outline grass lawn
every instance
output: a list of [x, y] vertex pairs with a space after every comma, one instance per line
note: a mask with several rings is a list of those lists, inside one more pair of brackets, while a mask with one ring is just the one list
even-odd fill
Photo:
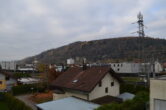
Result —
[[9, 110], [8, 106], [6, 105], [7, 104], [1, 101], [0, 102], [0, 110]]

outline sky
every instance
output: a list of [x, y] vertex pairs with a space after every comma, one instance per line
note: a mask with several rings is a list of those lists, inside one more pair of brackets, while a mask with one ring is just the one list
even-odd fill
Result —
[[0, 0], [0, 61], [13, 60], [19, 60], [31, 56], [38, 54], [46, 50], [59, 47], [77, 41], [85, 41], [125, 36], [134, 36], [138, 34], [130, 34], [133, 32], [137, 31], [137, 24], [131, 24], [137, 21], [137, 15], [140, 11], [144, 16], [144, 22], [146, 26], [145, 32], [147, 36], [166, 39], [166, 11], [165, 3], [166, 5], [166, 0]]

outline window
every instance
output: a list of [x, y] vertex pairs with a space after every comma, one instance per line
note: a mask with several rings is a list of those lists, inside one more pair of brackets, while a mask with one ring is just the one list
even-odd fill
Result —
[[100, 88], [102, 86], [102, 82], [100, 80], [99, 85]]
[[121, 68], [123, 65], [124, 64], [121, 64]]
[[118, 67], [117, 71], [121, 70], [119, 69]]
[[116, 66], [114, 63], [114, 68]]
[[117, 66], [119, 67], [119, 63]]
[[114, 82], [111, 82], [111, 86], [114, 86]]
[[2, 81], [0, 81], [0, 84], [2, 84]]
[[108, 87], [105, 88], [105, 93], [108, 93]]

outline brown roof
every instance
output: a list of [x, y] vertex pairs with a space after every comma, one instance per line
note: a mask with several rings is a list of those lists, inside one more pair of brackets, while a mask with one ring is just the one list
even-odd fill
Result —
[[93, 103], [94, 101], [94, 103], [103, 105], [104, 104], [109, 104], [113, 102], [115, 102], [120, 103], [124, 101], [120, 98], [112, 96], [107, 95], [107, 96], [102, 97], [92, 100]]
[[56, 79], [53, 83], [52, 86], [57, 87], [70, 89], [75, 90], [86, 92], [89, 92], [93, 90], [96, 86], [108, 72], [119, 81], [121, 81], [121, 79], [116, 75], [115, 74], [113, 70], [108, 67], [95, 67], [87, 68], [86, 70], [82, 70], [82, 68], [78, 67], [74, 67], [70, 68]]

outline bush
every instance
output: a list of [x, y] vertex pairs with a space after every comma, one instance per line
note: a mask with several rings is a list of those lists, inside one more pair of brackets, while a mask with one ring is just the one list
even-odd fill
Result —
[[17, 79], [26, 77], [30, 77], [32, 76], [28, 73], [14, 73], [14, 77]]
[[146, 105], [149, 100], [149, 93], [144, 91], [145, 92], [140, 92], [137, 94], [136, 95], [134, 99], [132, 100], [128, 100], [120, 104], [113, 103], [111, 104], [103, 105], [96, 109], [97, 110], [146, 110], [147, 105]]
[[17, 95], [29, 93], [38, 92], [43, 92], [45, 89], [46, 88], [45, 85], [41, 86], [40, 84], [27, 84], [23, 85], [13, 86], [12, 89], [13, 95]]
[[29, 106], [25, 105], [25, 103], [19, 100], [10, 94], [6, 93], [3, 94], [4, 98], [3, 101], [7, 104], [10, 110], [32, 110]]

